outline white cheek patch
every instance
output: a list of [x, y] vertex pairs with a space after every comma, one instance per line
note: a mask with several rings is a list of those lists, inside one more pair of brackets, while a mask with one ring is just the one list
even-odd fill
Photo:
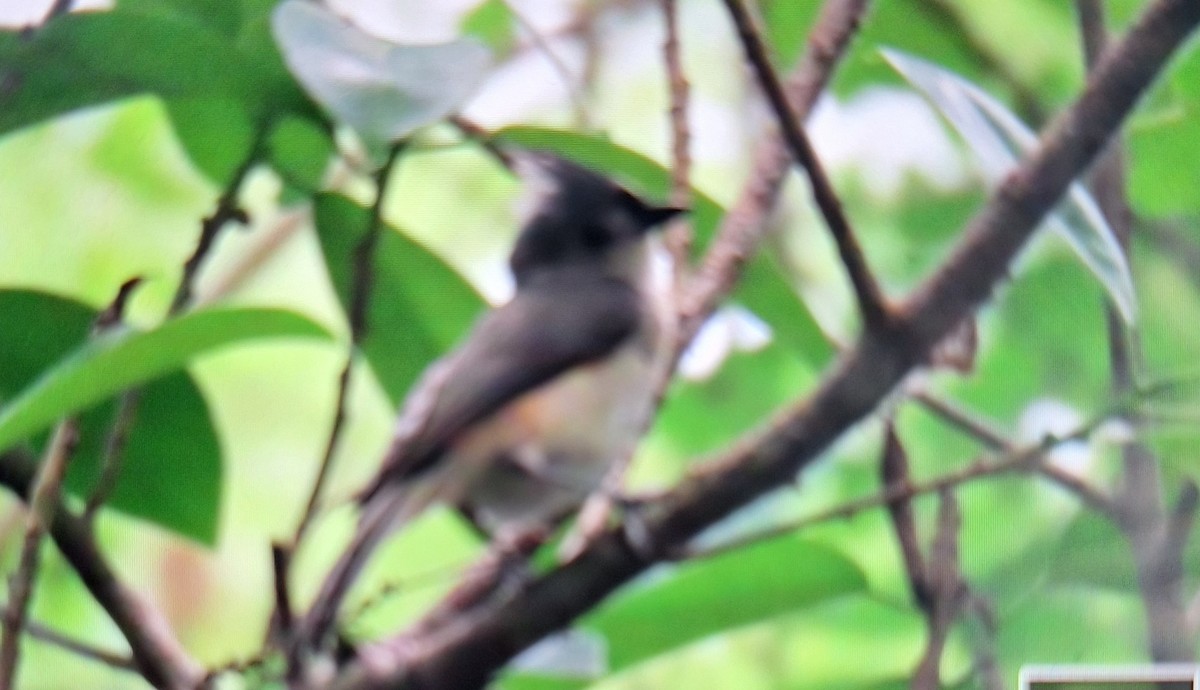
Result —
[[538, 212], [546, 207], [550, 200], [559, 190], [559, 180], [549, 168], [549, 161], [543, 156], [527, 152], [514, 153], [514, 169], [523, 182], [523, 191], [516, 201], [515, 210], [520, 228], [524, 227], [535, 217]]

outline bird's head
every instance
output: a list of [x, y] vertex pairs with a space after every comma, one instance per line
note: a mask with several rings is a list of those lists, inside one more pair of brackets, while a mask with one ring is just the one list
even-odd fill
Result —
[[544, 269], [599, 264], [612, 254], [644, 238], [647, 234], [684, 210], [676, 207], [650, 205], [605, 176], [551, 154], [540, 152], [521, 152], [515, 156], [517, 171], [530, 190], [526, 219], [510, 258], [510, 265], [519, 284], [530, 275]]

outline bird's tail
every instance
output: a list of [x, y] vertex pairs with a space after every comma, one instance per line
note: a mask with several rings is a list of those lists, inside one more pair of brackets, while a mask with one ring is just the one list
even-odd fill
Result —
[[353, 537], [343, 554], [331, 569], [299, 629], [302, 644], [319, 647], [333, 630], [336, 617], [344, 598], [377, 547], [387, 536], [425, 510], [437, 496], [431, 481], [419, 481], [406, 484], [391, 483], [380, 487], [363, 500], [361, 514]]

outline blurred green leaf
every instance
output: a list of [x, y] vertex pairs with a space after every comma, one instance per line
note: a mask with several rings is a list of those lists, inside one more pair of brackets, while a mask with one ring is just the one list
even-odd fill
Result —
[[466, 34], [474, 36], [489, 46], [496, 55], [503, 55], [510, 51], [515, 43], [515, 26], [513, 12], [505, 0], [484, 0], [462, 20], [462, 31]]
[[1136, 576], [1128, 542], [1110, 519], [1090, 511], [1083, 511], [1068, 527], [1062, 537], [1048, 573], [1048, 584], [1059, 586], [1084, 586], [1108, 588], [1132, 593], [1136, 591]]
[[[883, 55], [946, 119], [964, 139], [981, 164], [984, 174], [992, 184], [998, 184], [1017, 164], [1020, 158], [1037, 148], [1037, 135], [1014, 114], [993, 98], [962, 78], [932, 63], [895, 50], [885, 49]], [[1137, 302], [1130, 269], [1121, 246], [1092, 196], [1081, 183], [1075, 182], [1069, 189], [1066, 196], [1043, 221], [1043, 225], [1063, 237], [1082, 261], [1102, 284], [1128, 324], [1136, 320]]]
[[7, 324], [0, 332], [3, 344], [4, 366], [0, 366], [0, 404], [6, 404], [16, 392], [26, 387], [39, 374], [56, 360], [64, 358], [72, 349], [85, 342], [97, 312], [80, 303], [63, 298], [38, 292], [21, 290], [0, 290], [0, 323]]
[[235, 0], [118, 0], [117, 7], [120, 12], [144, 15], [159, 15], [191, 20], [217, 31], [229, 38], [235, 37], [242, 19], [241, 3]]
[[[839, 94], [845, 95], [883, 83], [896, 83], [895, 73], [879, 55], [878, 46], [885, 45], [933, 56], [946, 67], [974, 77], [984, 76], [984, 66], [977, 51], [970, 38], [951, 28], [946, 16], [932, 3], [921, 0], [893, 0], [889, 2], [872, 4], [870, 11], [835, 78], [835, 88]], [[786, 13], [793, 4], [787, 0], [773, 0], [773, 4], [780, 6], [779, 13]], [[799, 54], [800, 42], [791, 51], [794, 60]], [[800, 41], [807, 39], [805, 35], [793, 40]]]
[[235, 4], [206, 1], [202, 3], [123, 1], [115, 10], [68, 14], [26, 36], [14, 31], [0, 32], [0, 133], [35, 123], [66, 112], [138, 94], [154, 94], [166, 99], [217, 99], [240, 103], [246, 115], [255, 120], [288, 111], [311, 114], [311, 106], [285, 70], [271, 68], [280, 61], [269, 40], [265, 48], [254, 41], [243, 41], [244, 26], [235, 32], [240, 15]]
[[[747, 262], [742, 279], [732, 296], [771, 325], [774, 335], [798, 350], [807, 363], [818, 368], [832, 359], [834, 351], [812, 314], [772, 259], [760, 252]], [[639, 153], [615, 144], [606, 137], [538, 127], [513, 126], [495, 133], [496, 141], [528, 148], [549, 150], [633, 185], [636, 190], [649, 196], [663, 198], [669, 190], [670, 174], [665, 168]], [[695, 234], [697, 250], [705, 248], [711, 240], [726, 210], [701, 191], [693, 188], [691, 209], [688, 216]]]
[[817, 3], [797, 3], [790, 0], [770, 0], [763, 4], [762, 12], [767, 31], [767, 40], [773, 51], [778, 64], [784, 72], [798, 60], [808, 38], [808, 34], [821, 6]]
[[1101, 303], [1102, 291], [1073, 257], [1061, 255], [1028, 264], [1019, 280], [1006, 287], [1003, 300], [984, 323], [987, 330], [983, 338], [983, 354], [979, 359], [975, 376], [953, 382], [954, 395], [982, 413], [1006, 423], [1013, 423], [1031, 400], [1042, 398], [1061, 400], [1082, 410], [1091, 409], [1108, 395], [1108, 361], [1104, 355], [1108, 350], [1103, 311], [1095, 307]]
[[671, 387], [663, 408], [655, 422], [654, 433], [660, 435], [681, 458], [691, 458], [721, 448], [766, 418], [785, 401], [794, 399], [811, 382], [812, 373], [788, 348], [778, 343], [773, 343], [755, 352], [736, 352], [729, 355], [715, 374], [701, 381], [680, 380]]
[[[122, 456], [120, 477], [106, 506], [149, 520], [208, 545], [215, 541], [220, 499], [222, 465], [218, 441], [203, 396], [184, 371], [147, 384], [141, 388], [141, 401]], [[0, 352], [4, 353], [5, 366], [0, 368], [0, 403], [7, 400], [36, 380], [39, 375], [86, 340], [97, 311], [82, 304], [60, 297], [31, 291], [0, 291], [0, 322], [21, 325], [0, 330]], [[100, 470], [106, 442], [117, 404], [110, 400], [79, 415], [80, 441], [74, 453], [66, 483], [67, 489], [79, 497], [90, 496]]]
[[167, 112], [176, 135], [192, 162], [215, 183], [223, 185], [231, 179], [247, 157], [254, 144], [255, 131], [254, 126], [240, 101], [230, 98], [177, 98], [166, 101]]
[[601, 633], [608, 639], [610, 670], [615, 672], [706, 637], [867, 589], [866, 577], [853, 562], [830, 548], [788, 536], [682, 566], [621, 593], [581, 621], [581, 627]]
[[[473, 320], [485, 307], [483, 300], [467, 282], [438, 256], [395, 229], [385, 226], [376, 246], [371, 298], [369, 304], [367, 333], [362, 349], [390, 399], [397, 404], [403, 400], [409, 388], [430, 362], [447, 351], [465, 334]], [[343, 308], [348, 309], [351, 301], [354, 252], [368, 230], [370, 212], [347, 198], [333, 194], [321, 194], [315, 200], [315, 222], [327, 269]]]
[[238, 93], [242, 79], [237, 61], [220, 35], [197, 22], [169, 14], [141, 15], [112, 12], [75, 13], [58, 18], [26, 39], [15, 32], [0, 33], [0, 73], [6, 87], [0, 91], [0, 132], [6, 132], [75, 109], [107, 102], [121, 97], [150, 92], [165, 96], [226, 96]]
[[476, 89], [490, 65], [490, 51], [477, 41], [464, 39], [438, 45], [399, 45], [368, 34], [324, 7], [306, 0], [283, 0], [272, 14], [272, 27], [286, 64], [312, 97], [372, 144], [383, 145], [401, 140], [420, 127], [436, 122], [461, 105]]
[[268, 146], [271, 163], [289, 185], [311, 194], [319, 188], [336, 147], [329, 134], [307, 118], [289, 117], [279, 122], [268, 139]]
[[1132, 128], [1128, 136], [1130, 201], [1139, 213], [1156, 217], [1168, 217], [1178, 215], [1196, 215], [1200, 210], [1200, 152], [1200, 96], [1191, 102], [1176, 101], [1166, 110]]
[[0, 409], [0, 448], [6, 448], [47, 428], [58, 420], [90, 406], [122, 390], [165, 375], [183, 367], [189, 360], [202, 353], [229, 344], [267, 337], [328, 337], [327, 333], [313, 322], [295, 313], [271, 309], [214, 309], [187, 314], [146, 332], [115, 332], [101, 335], [80, 347], [72, 354], [62, 359]]
[[[105, 506], [147, 520], [206, 545], [215, 545], [220, 513], [223, 471], [220, 444], [206, 403], [199, 389], [186, 372], [177, 372], [141, 386], [134, 421], [121, 456], [118, 480]], [[98, 479], [106, 442], [117, 410], [117, 403], [110, 400], [80, 415], [80, 442], [72, 459], [66, 485], [73, 494], [82, 497], [91, 496]]]

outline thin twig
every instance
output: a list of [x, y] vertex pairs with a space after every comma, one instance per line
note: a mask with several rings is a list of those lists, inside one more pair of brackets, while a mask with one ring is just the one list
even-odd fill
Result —
[[351, 340], [351, 347], [339, 378], [334, 417], [314, 484], [292, 541], [293, 546], [299, 544], [316, 513], [330, 473], [345, 423], [347, 403], [356, 351], [366, 337], [369, 327], [368, 313], [374, 279], [373, 265], [375, 250], [383, 225], [383, 209], [390, 180], [403, 146], [398, 144], [392, 147], [385, 163], [376, 175], [376, 199], [370, 210], [368, 227], [353, 255], [352, 283], [348, 317]]
[[[116, 416], [109, 430], [101, 460], [99, 477], [93, 490], [87, 500], [82, 516], [85, 521], [91, 522], [115, 488], [120, 474], [122, 456], [136, 415], [140, 394], [139, 389], [131, 389], [122, 393], [118, 400]], [[124, 282], [119, 288], [117, 294], [110, 304], [95, 320], [93, 332], [98, 334], [122, 325], [129, 300], [142, 279], [135, 277]]]
[[[64, 634], [44, 625], [32, 620], [25, 620], [24, 631], [28, 636], [50, 645], [58, 647], [82, 658], [91, 660], [112, 668], [134, 672], [138, 672], [138, 666], [131, 657], [97, 647]], [[6, 604], [0, 604], [0, 609], [4, 610], [6, 616], [9, 608]]]
[[974, 672], [982, 690], [1002, 690], [1006, 687], [996, 657], [996, 643], [997, 615], [991, 602], [984, 596], [968, 590], [965, 607], [977, 624], [983, 634], [976, 636], [973, 646]]
[[43, 25], [58, 17], [62, 16], [70, 12], [73, 8], [74, 4], [74, 0], [55, 0], [48, 10], [41, 23]]
[[118, 287], [117, 294], [105, 309], [97, 316], [93, 325], [93, 333], [102, 333], [123, 323], [128, 303], [137, 287], [143, 282], [143, 278], [138, 275], [125, 281]]
[[[920, 550], [915, 518], [909, 497], [885, 503], [898, 543], [914, 599], [923, 610], [931, 606], [933, 593], [930, 587], [927, 563]], [[892, 420], [888, 420], [886, 426], [884, 448], [880, 464], [880, 473], [883, 486], [912, 489], [912, 483], [907, 453], [899, 438]]]
[[552, 49], [547, 39], [528, 18], [523, 15], [509, 0], [502, 0], [517, 24], [528, 36], [533, 47], [543, 55], [561, 81], [574, 110], [576, 125], [586, 130], [590, 125], [586, 102], [568, 66], [563, 61]]
[[[1111, 418], [1112, 413], [1106, 413], [1061, 436], [1047, 436], [1039, 443], [1022, 448], [1014, 448], [998, 456], [984, 455], [958, 470], [922, 481], [904, 481], [886, 486], [877, 493], [851, 500], [805, 517], [767, 527], [713, 546], [685, 550], [681, 555], [685, 558], [706, 558], [731, 552], [744, 547], [797, 532], [821, 524], [850, 518], [864, 511], [905, 501], [924, 495], [948, 490], [970, 481], [1012, 472], [1027, 471], [1036, 468], [1041, 472], [1043, 458], [1046, 453], [1063, 444], [1084, 439], [1106, 420]], [[1086, 499], [1090, 504], [1096, 497]], [[1089, 497], [1095, 490], [1088, 490]]]
[[928, 635], [925, 651], [914, 673], [910, 686], [910, 690], [937, 690], [941, 688], [940, 677], [940, 662], [951, 627], [965, 600], [968, 591], [962, 578], [959, 561], [959, 533], [961, 526], [961, 514], [954, 494], [949, 490], [944, 490], [940, 495], [937, 529], [928, 559], [929, 567], [927, 579], [931, 599], [925, 607]]
[[[677, 360], [704, 323], [733, 288], [764, 237], [769, 213], [774, 207], [791, 161], [778, 131], [771, 131], [755, 148], [751, 174], [737, 200], [726, 214], [691, 283], [683, 310], [676, 355]], [[810, 34], [803, 57], [785, 86], [794, 112], [802, 119], [807, 118], [857, 31], [870, 0], [829, 0], [823, 6]]]
[[216, 301], [238, 289], [246, 280], [255, 275], [272, 256], [305, 225], [310, 215], [304, 210], [293, 208], [282, 211], [250, 247], [232, 262], [229, 268], [206, 283], [204, 290], [199, 293], [193, 303], [197, 308]]
[[923, 0], [912, 5], [918, 12], [923, 12], [933, 20], [944, 24], [941, 28], [945, 35], [955, 37], [975, 59], [983, 70], [999, 79], [1012, 93], [1018, 111], [1027, 122], [1039, 123], [1045, 120], [1045, 110], [1036, 91], [1030, 88], [988, 43], [980, 38], [963, 16], [964, 10], [962, 5], [951, 0]]
[[141, 389], [134, 388], [123, 392], [118, 399], [117, 410], [106, 439], [101, 465], [100, 475], [93, 491], [88, 498], [82, 517], [86, 521], [91, 522], [116, 488], [121, 473], [122, 461], [129, 436], [135, 422], [141, 397]]
[[290, 550], [285, 545], [273, 544], [271, 549], [275, 604], [275, 610], [271, 623], [272, 630], [268, 632], [268, 638], [286, 639], [286, 634], [293, 629], [294, 621], [294, 613], [288, 580], [291, 559]]
[[[664, 18], [666, 37], [663, 48], [671, 104], [669, 116], [672, 144], [670, 204], [686, 209], [691, 201], [689, 142], [690, 138], [687, 115], [689, 85], [683, 72], [678, 35], [677, 0], [660, 0]], [[678, 218], [670, 222], [665, 234], [666, 246], [672, 258], [673, 279], [671, 288], [674, 310], [670, 317], [675, 320], [662, 336], [669, 341], [670, 348], [657, 364], [652, 402], [643, 419], [638, 420], [642, 427], [639, 439], [649, 429], [671, 383], [682, 344], [678, 336], [686, 278], [690, 268], [689, 255], [692, 236], [690, 225], [685, 218]], [[572, 530], [563, 540], [558, 553], [563, 560], [568, 560], [607, 525], [613, 509], [613, 498], [621, 494], [627, 470], [637, 450], [636, 443], [620, 453], [607, 470], [600, 489], [589, 496], [578, 513]]]
[[249, 217], [239, 204], [238, 198], [244, 180], [257, 163], [261, 155], [263, 137], [260, 133], [251, 147], [246, 159], [240, 164], [218, 199], [216, 208], [210, 215], [204, 218], [201, 224], [201, 232], [193, 252], [185, 262], [181, 279], [168, 312], [170, 316], [176, 316], [191, 305], [199, 271], [210, 253], [222, 229], [230, 222], [236, 222], [244, 225], [249, 223]]
[[[1172, 518], [1181, 511], [1190, 523], [1196, 508], [1196, 486], [1186, 483], [1173, 515], [1165, 506], [1158, 459], [1147, 445], [1135, 439], [1122, 445], [1123, 488], [1114, 496], [1117, 524], [1130, 544], [1146, 618], [1151, 658], [1158, 662], [1191, 661], [1194, 657], [1194, 637], [1187, 627], [1183, 587], [1183, 551], [1185, 544], [1174, 538], [1176, 521]], [[1113, 138], [1095, 166], [1090, 181], [1097, 202], [1114, 233], [1128, 263], [1133, 216], [1127, 199], [1122, 139], [1118, 136]], [[1110, 302], [1104, 306], [1110, 347], [1110, 367], [1113, 391], [1119, 396], [1127, 395], [1135, 389], [1142, 357], [1135, 329], [1127, 325]], [[1085, 62], [1091, 76], [1109, 47], [1103, 4], [1097, 0], [1076, 0]], [[1139, 410], [1131, 410], [1130, 421], [1139, 423]]]
[[[248, 215], [238, 205], [238, 196], [243, 182], [261, 154], [262, 137], [258, 136], [249, 153], [220, 196], [214, 213], [202, 220], [200, 236], [192, 253], [184, 264], [182, 276], [168, 311], [168, 318], [175, 317], [191, 306], [197, 277], [221, 230], [230, 222], [249, 223]], [[137, 411], [141, 398], [141, 388], [133, 388], [123, 392], [118, 399], [116, 410], [104, 447], [100, 475], [93, 493], [89, 496], [82, 518], [90, 523], [113, 491], [120, 477], [123, 456], [129, 435], [136, 421]], [[115, 299], [97, 320], [95, 330], [101, 330], [120, 323], [128, 300], [141, 278], [135, 278], [122, 284]]]
[[911, 398], [932, 413], [951, 425], [994, 450], [1005, 450], [1011, 448], [1012, 444], [1003, 434], [993, 428], [990, 423], [979, 418], [971, 412], [959, 407], [952, 402], [938, 397], [926, 391], [913, 393]]
[[27, 502], [29, 506], [24, 539], [17, 568], [9, 581], [10, 604], [5, 608], [3, 619], [3, 638], [0, 642], [0, 690], [10, 690], [13, 686], [18, 660], [20, 638], [24, 630], [28, 608], [40, 561], [39, 556], [43, 536], [54, 519], [62, 481], [78, 437], [78, 424], [73, 418], [60, 423], [55, 430], [33, 484]]
[[1200, 501], [1200, 493], [1194, 480], [1187, 478], [1182, 483], [1180, 494], [1168, 516], [1164, 537], [1164, 551], [1182, 556], [1194, 527], [1195, 519]]
[[866, 327], [870, 330], [882, 329], [888, 323], [890, 316], [888, 306], [862, 251], [830, 181], [797, 117], [788, 101], [783, 87], [771, 64], [759, 31], [741, 0], [724, 0], [749, 60], [773, 110], [793, 158], [808, 174], [815, 202], [820, 210], [835, 241], [853, 287]]
[[[663, 46], [663, 58], [667, 76], [670, 103], [669, 114], [671, 137], [671, 190], [669, 200], [675, 207], [686, 208], [691, 204], [691, 183], [690, 129], [688, 122], [689, 84], [683, 68], [679, 34], [678, 0], [661, 0], [666, 37]], [[666, 235], [667, 244], [675, 263], [675, 290], [677, 297], [682, 287], [682, 279], [686, 274], [691, 242], [691, 232], [687, 219], [677, 219], [671, 223]]]
[[[947, 400], [939, 398], [923, 390], [910, 396], [925, 408], [964, 433], [981, 442], [994, 451], [1013, 452], [1016, 446], [989, 422]], [[1039, 463], [1034, 470], [1072, 493], [1086, 505], [1106, 514], [1113, 514], [1115, 507], [1112, 498], [1090, 484], [1084, 479], [1049, 463]], [[1126, 410], [1134, 408], [1133, 397], [1127, 397], [1128, 403], [1118, 403], [1113, 409]]]
[[[392, 145], [384, 165], [376, 172], [376, 198], [371, 208], [367, 228], [353, 255], [350, 303], [347, 307], [351, 344], [340, 376], [333, 420], [316, 478], [288, 552], [298, 546], [316, 515], [334, 460], [346, 419], [346, 407], [357, 350], [367, 334], [369, 327], [368, 311], [374, 280], [373, 266], [376, 247], [383, 227], [383, 212], [390, 180], [404, 146], [399, 143]], [[319, 639], [327, 633], [323, 624], [315, 627], [300, 624], [301, 632], [296, 633], [290, 610], [280, 609], [274, 620], [280, 624], [287, 647], [289, 680], [297, 680], [302, 672], [301, 654], [312, 639]], [[340, 596], [326, 600], [319, 596], [313, 607], [322, 612], [318, 620], [333, 619], [341, 602]], [[277, 606], [289, 606], [285, 590], [278, 593]], [[276, 586], [286, 586], [286, 573], [277, 573]], [[315, 616], [311, 611], [306, 620]], [[311, 639], [302, 639], [308, 633]]]
[[[152, 686], [174, 690], [192, 690], [203, 677], [202, 669], [187, 653], [174, 636], [164, 615], [139, 593], [125, 586], [118, 578], [96, 545], [90, 525], [67, 511], [60, 502], [53, 510], [55, 516], [49, 531], [59, 551], [75, 571], [84, 585], [126, 638], [140, 672]], [[26, 452], [16, 449], [0, 453], [0, 483], [20, 496], [25, 496], [33, 484], [38, 468], [37, 460]]]

